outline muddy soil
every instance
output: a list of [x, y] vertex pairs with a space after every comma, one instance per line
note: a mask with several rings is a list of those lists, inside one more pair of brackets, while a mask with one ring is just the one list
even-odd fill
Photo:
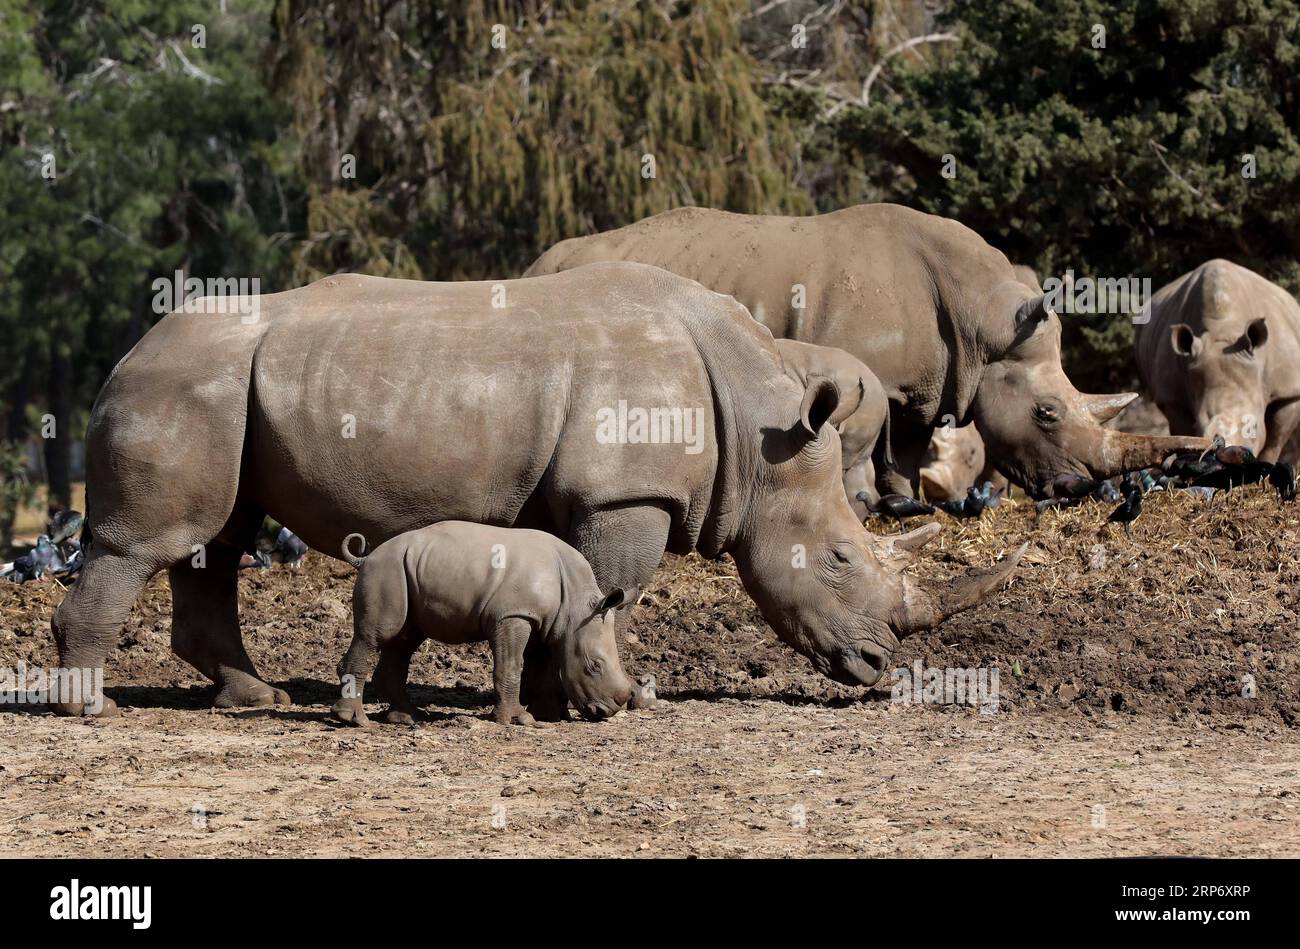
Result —
[[[662, 702], [652, 710], [537, 730], [490, 724], [490, 662], [485, 648], [425, 644], [412, 666], [413, 695], [428, 719], [418, 729], [334, 727], [324, 717], [337, 692], [334, 669], [350, 638], [351, 568], [313, 553], [299, 571], [280, 566], [241, 574], [241, 607], [247, 645], [264, 677], [289, 691], [294, 706], [215, 712], [206, 681], [169, 651], [170, 600], [165, 576], [156, 577], [134, 610], [107, 670], [109, 693], [128, 710], [115, 720], [66, 721], [23, 706], [0, 716], [0, 852], [11, 855], [784, 855], [1040, 855], [1175, 854], [1300, 855], [1300, 585], [1300, 509], [1256, 487], [1208, 503], [1188, 496], [1151, 495], [1130, 536], [1104, 522], [1109, 509], [1097, 504], [1037, 516], [1030, 503], [1005, 504], [976, 522], [939, 518], [945, 530], [911, 569], [937, 582], [993, 560], [1028, 539], [1032, 545], [1010, 587], [934, 632], [904, 641], [896, 666], [975, 669], [997, 676], [997, 705], [892, 702], [890, 680], [869, 691], [831, 684], [774, 638], [727, 563], [668, 557], [633, 613], [621, 650], [630, 671], [655, 673]], [[0, 667], [55, 664], [47, 622], [63, 591], [46, 581], [0, 587]]]

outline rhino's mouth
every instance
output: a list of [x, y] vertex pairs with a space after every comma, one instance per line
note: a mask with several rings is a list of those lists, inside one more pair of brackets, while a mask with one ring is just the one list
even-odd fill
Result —
[[856, 650], [848, 649], [836, 654], [834, 661], [826, 663], [827, 668], [822, 673], [838, 683], [850, 686], [872, 686], [880, 679], [892, 657], [892, 650], [888, 651], [874, 645], [865, 645]]
[[577, 708], [581, 716], [588, 721], [600, 721], [612, 717], [622, 709], [623, 705], [612, 705], [602, 701], [597, 700], [579, 704]]

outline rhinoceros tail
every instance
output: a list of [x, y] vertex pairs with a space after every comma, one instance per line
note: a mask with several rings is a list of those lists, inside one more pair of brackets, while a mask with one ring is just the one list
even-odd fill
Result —
[[[341, 547], [341, 555], [343, 559], [355, 568], [360, 569], [366, 558], [366, 542], [364, 536], [358, 533], [351, 533], [344, 538]], [[361, 543], [359, 553], [355, 555], [351, 552], [351, 543], [354, 538], [359, 539]]]

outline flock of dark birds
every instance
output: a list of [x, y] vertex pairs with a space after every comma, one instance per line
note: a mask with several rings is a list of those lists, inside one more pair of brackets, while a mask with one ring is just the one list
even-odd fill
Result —
[[[83, 528], [84, 516], [75, 510], [64, 510], [52, 515], [46, 530], [30, 550], [10, 563], [0, 563], [0, 580], [22, 583], [50, 576], [62, 581], [75, 575], [82, 567], [84, 552], [82, 543], [76, 536]], [[288, 529], [268, 521], [259, 532], [252, 551], [241, 556], [240, 568], [268, 568], [275, 562], [297, 568], [309, 550], [305, 543]]]
[[[1258, 460], [1250, 449], [1239, 445], [1227, 445], [1222, 437], [1216, 437], [1207, 451], [1177, 453], [1168, 457], [1160, 467], [1140, 470], [1109, 480], [1097, 481], [1081, 475], [1063, 474], [1054, 479], [1051, 497], [1036, 502], [1036, 511], [1075, 506], [1089, 499], [1116, 505], [1107, 522], [1122, 524], [1127, 535], [1133, 522], [1141, 513], [1143, 496], [1151, 492], [1183, 490], [1210, 500], [1218, 492], [1267, 481], [1285, 502], [1295, 501], [1297, 488], [1295, 467], [1289, 462], [1268, 463]], [[870, 514], [899, 521], [941, 510], [956, 518], [978, 518], [988, 508], [996, 507], [1002, 497], [987, 480], [981, 487], [969, 487], [965, 497], [932, 505], [903, 495], [886, 494], [873, 504], [865, 492], [860, 492], [856, 498], [865, 504]]]
[[36, 545], [9, 564], [0, 564], [0, 578], [20, 583], [37, 579], [48, 574], [55, 577], [70, 577], [79, 570], [83, 561], [82, 543], [76, 537], [83, 525], [83, 516], [75, 510], [63, 510], [51, 516], [46, 532], [39, 536]]

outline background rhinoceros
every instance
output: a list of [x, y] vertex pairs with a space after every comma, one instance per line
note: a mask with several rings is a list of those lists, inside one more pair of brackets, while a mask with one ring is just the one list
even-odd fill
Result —
[[[100, 667], [137, 595], [151, 575], [169, 566], [174, 605], [173, 648], [217, 684], [218, 705], [264, 704], [288, 698], [259, 680], [238, 633], [236, 583], [238, 557], [267, 513], [319, 550], [335, 555], [345, 535], [358, 531], [373, 545], [413, 528], [448, 519], [540, 528], [562, 536], [587, 558], [602, 589], [643, 587], [666, 551], [733, 555], [743, 582], [777, 633], [836, 681], [869, 684], [881, 675], [900, 637], [972, 604], [1009, 574], [1017, 558], [933, 596], [899, 572], [886, 540], [876, 539], [853, 517], [842, 490], [839, 437], [828, 421], [838, 411], [838, 389], [823, 378], [802, 389], [783, 371], [770, 334], [732, 299], [658, 269], [635, 264], [600, 264], [557, 276], [498, 283], [431, 283], [342, 275], [262, 299], [256, 322], [233, 312], [172, 312], [119, 363], [97, 400], [88, 429], [88, 515], [95, 539], [81, 577], [55, 613], [53, 625], [64, 667]], [[658, 438], [645, 416], [660, 411]], [[62, 702], [57, 710], [76, 715], [82, 707]]]
[[807, 217], [747, 215], [697, 208], [676, 209], [607, 233], [563, 241], [544, 253], [527, 271], [531, 275], [556, 272], [600, 260], [631, 260], [657, 265], [734, 296], [777, 335], [846, 350], [869, 365], [891, 399], [891, 444], [903, 476], [887, 486], [892, 491], [914, 492], [923, 454], [938, 423], [974, 421], [997, 468], [1034, 495], [1046, 495], [1056, 475], [1075, 472], [1101, 478], [1159, 462], [1169, 451], [1202, 445], [1199, 441], [1131, 435], [1101, 427], [1137, 395], [1086, 395], [1074, 389], [1061, 366], [1059, 318], [1018, 276], [1005, 256], [958, 222], [891, 204], [876, 204]]
[[1252, 271], [1228, 261], [1215, 258], [1161, 288], [1152, 298], [1149, 322], [1136, 328], [1135, 355], [1143, 383], [1168, 421], [1172, 434], [1222, 435], [1229, 443], [1246, 445], [1267, 461], [1300, 461], [1300, 442], [1296, 437], [1300, 416], [1300, 306], [1288, 292]]
[[859, 515], [865, 515], [865, 506], [855, 500], [859, 491], [873, 492], [875, 478], [872, 457], [877, 442], [882, 436], [888, 416], [888, 399], [877, 377], [864, 363], [840, 349], [818, 346], [787, 339], [776, 339], [775, 343], [787, 374], [805, 388], [816, 375], [828, 378], [837, 384], [841, 397], [841, 407], [830, 421], [840, 435], [845, 494]]

